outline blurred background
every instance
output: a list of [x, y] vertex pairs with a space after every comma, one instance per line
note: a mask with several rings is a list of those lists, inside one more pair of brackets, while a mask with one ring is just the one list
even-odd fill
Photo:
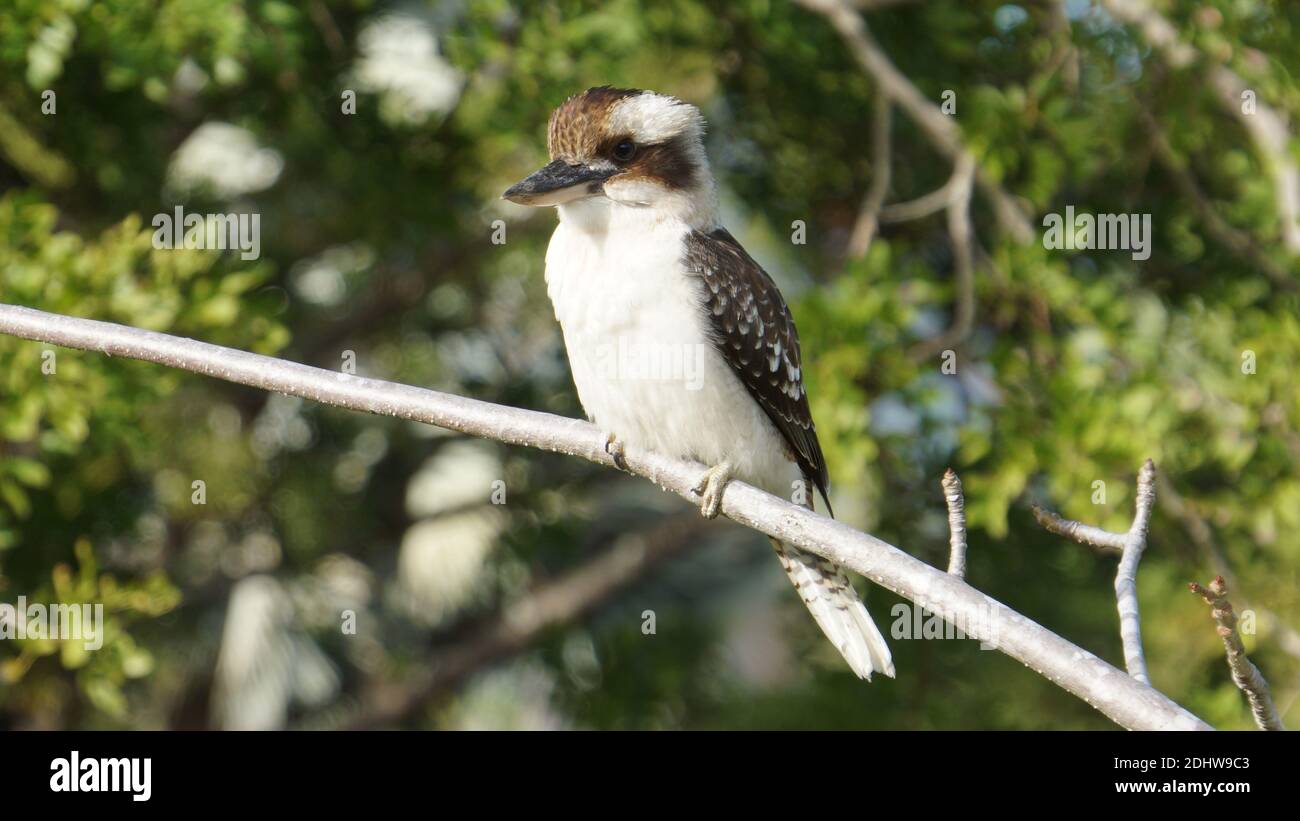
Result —
[[[841, 518], [941, 567], [948, 557], [941, 475], [951, 465], [965, 482], [970, 532], [969, 582], [1069, 639], [1122, 666], [1113, 590], [1115, 560], [1042, 531], [1028, 510], [1034, 501], [1096, 526], [1127, 530], [1138, 467], [1149, 456], [1160, 466], [1159, 499], [1138, 583], [1153, 685], [1220, 728], [1253, 727], [1205, 605], [1186, 586], [1221, 573], [1257, 628], [1244, 639], [1293, 727], [1300, 693], [1300, 391], [1300, 226], [1295, 223], [1300, 4], [1258, 0], [1086, 2], [680, 0], [371, 2], [367, 0], [10, 0], [0, 12], [0, 301], [178, 334], [317, 365], [528, 408], [581, 416], [541, 274], [554, 214], [503, 204], [499, 193], [545, 160], [546, 117], [569, 94], [604, 83], [670, 92], [703, 108], [727, 225], [783, 287], [800, 327], [810, 394]], [[55, 374], [42, 372], [44, 345], [0, 336], [0, 601], [105, 602], [106, 646], [88, 654], [77, 642], [0, 640], [0, 728], [1113, 728], [1105, 717], [1009, 658], [962, 640], [891, 639], [899, 678], [859, 683], [807, 615], [762, 536], [725, 521], [710, 522], [653, 484], [583, 462], [274, 395], [152, 365], [59, 349]], [[153, 218], [181, 205], [189, 213], [259, 213], [261, 255], [153, 248]], [[1151, 215], [1151, 251], [1045, 249], [1043, 217], [1075, 212]], [[901, 598], [857, 579], [875, 619], [892, 634]], [[967, 156], [979, 171], [969, 209], [949, 207], [954, 171]], [[1135, 26], [1123, 7], [1157, 15]], [[882, 55], [899, 73], [867, 70]]]

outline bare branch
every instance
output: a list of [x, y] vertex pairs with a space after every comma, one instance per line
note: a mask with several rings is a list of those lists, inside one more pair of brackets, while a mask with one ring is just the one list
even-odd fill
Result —
[[1261, 729], [1277, 731], [1286, 730], [1273, 700], [1269, 686], [1255, 664], [1249, 660], [1237, 628], [1237, 619], [1231, 604], [1226, 597], [1228, 589], [1223, 576], [1217, 576], [1207, 588], [1193, 581], [1189, 586], [1192, 592], [1200, 595], [1211, 608], [1211, 614], [1217, 625], [1217, 632], [1224, 644], [1228, 663], [1234, 683], [1245, 694], [1257, 724]]
[[707, 525], [707, 521], [693, 513], [670, 517], [647, 533], [623, 534], [611, 548], [558, 578], [542, 584], [451, 645], [434, 650], [432, 666], [405, 683], [378, 686], [366, 695], [362, 711], [349, 719], [348, 726], [355, 729], [370, 729], [392, 725], [439, 701], [474, 674], [524, 651], [550, 628], [583, 618], [623, 589], [634, 584], [666, 560], [682, 552]]
[[1050, 532], [1065, 536], [1077, 542], [1121, 554], [1114, 584], [1120, 621], [1120, 629], [1128, 672], [1134, 678], [1146, 684], [1150, 683], [1142, 646], [1136, 586], [1137, 568], [1146, 546], [1147, 532], [1156, 492], [1155, 486], [1156, 472], [1153, 461], [1147, 458], [1139, 473], [1134, 517], [1128, 533], [1120, 534], [1065, 519], [1054, 513], [1035, 505], [1033, 510], [1036, 520]]
[[1115, 580], [1115, 589], [1121, 625], [1121, 634], [1125, 655], [1126, 667], [1133, 677], [1145, 683], [1150, 683], [1142, 646], [1136, 579], [1138, 565], [1145, 549], [1150, 518], [1155, 499], [1155, 467], [1152, 459], [1147, 459], [1142, 466], [1138, 479], [1135, 516], [1126, 538]]
[[948, 522], [950, 534], [950, 556], [948, 574], [964, 579], [966, 570], [967, 538], [962, 484], [956, 473], [950, 467], [945, 473], [942, 482], [948, 513]]
[[[825, 17], [837, 31], [861, 66], [875, 80], [878, 90], [901, 108], [917, 125], [935, 147], [955, 165], [964, 157], [977, 167], [974, 156], [964, 144], [958, 126], [919, 90], [890, 60], [872, 36], [862, 16], [845, 0], [797, 0], [802, 6]], [[1025, 213], [1011, 195], [986, 173], [981, 170], [976, 175], [980, 188], [991, 201], [1001, 229], [1021, 243], [1027, 243], [1033, 238], [1034, 232]]]
[[[1211, 729], [1208, 725], [1148, 685], [1125, 676], [1109, 664], [958, 579], [928, 565], [877, 538], [734, 480], [723, 495], [722, 512], [737, 522], [854, 571], [960, 626], [970, 635], [1016, 659], [1130, 729]], [[329, 371], [196, 341], [104, 322], [68, 317], [11, 305], [0, 305], [0, 332], [48, 343], [148, 361], [341, 407], [422, 422], [497, 441], [570, 454], [613, 468], [613, 458], [605, 449], [605, 434], [588, 422], [503, 406], [424, 389]], [[698, 505], [694, 490], [705, 466], [627, 447], [622, 454], [627, 469]]]
[[973, 325], [975, 308], [973, 242], [973, 231], [970, 220], [969, 208], [974, 176], [974, 161], [967, 154], [959, 159], [948, 189], [947, 220], [952, 247], [955, 273], [955, 298], [952, 324], [945, 332], [915, 346], [909, 353], [909, 357], [916, 362], [927, 360], [935, 354], [956, 346], [966, 339]]
[[1260, 154], [1265, 171], [1271, 176], [1284, 246], [1292, 254], [1300, 254], [1300, 168], [1290, 150], [1291, 137], [1284, 117], [1263, 101], [1256, 99], [1254, 108], [1248, 111], [1243, 104], [1243, 94], [1249, 90], [1244, 80], [1227, 66], [1206, 62], [1196, 48], [1180, 39], [1176, 28], [1145, 0], [1102, 0], [1103, 5], [1117, 18], [1136, 27], [1149, 45], [1162, 54], [1166, 63], [1175, 69], [1188, 68], [1198, 62], [1205, 62], [1209, 84], [1223, 110], [1235, 117], [1250, 136]]
[[1057, 514], [1038, 505], [1032, 505], [1031, 509], [1038, 523], [1051, 533], [1064, 536], [1080, 544], [1097, 548], [1103, 552], [1121, 553], [1125, 539], [1125, 534], [1119, 534], [1072, 520], [1064, 519]]
[[[1018, 242], [1028, 243], [1034, 234], [1026, 215], [1010, 194], [980, 168], [973, 153], [965, 146], [958, 126], [918, 89], [890, 60], [872, 36], [864, 20], [847, 0], [798, 0], [801, 5], [825, 17], [837, 31], [864, 70], [876, 82], [878, 98], [895, 103], [908, 114], [935, 147], [954, 163], [953, 177], [943, 189], [954, 253], [957, 292], [952, 326], [941, 335], [916, 346], [908, 354], [913, 361], [921, 361], [958, 344], [969, 334], [974, 318], [974, 275], [973, 232], [969, 211], [973, 185], [977, 183], [991, 200], [1000, 226]], [[879, 222], [874, 187], [866, 205], [856, 225], [851, 249], [866, 250]], [[884, 192], [882, 188], [878, 202], [883, 204]]]
[[887, 194], [891, 176], [891, 145], [892, 107], [888, 98], [882, 94], [877, 94], [874, 102], [872, 171], [873, 177], [848, 243], [847, 252], [850, 257], [861, 257], [865, 255], [879, 227], [879, 214]]
[[951, 199], [952, 177], [944, 185], [933, 191], [911, 200], [883, 206], [878, 220], [882, 223], [892, 223], [909, 221], [923, 218], [944, 209]]
[[933, 191], [911, 200], [882, 206], [879, 220], [883, 224], [910, 221], [923, 218], [949, 207], [953, 202], [955, 186], [961, 184], [967, 166], [959, 164], [945, 183]]

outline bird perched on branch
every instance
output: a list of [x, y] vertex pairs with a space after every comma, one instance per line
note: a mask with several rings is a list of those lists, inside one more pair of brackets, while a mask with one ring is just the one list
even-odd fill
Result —
[[[562, 330], [576, 388], [589, 419], [608, 433], [607, 448], [618, 463], [625, 444], [712, 465], [696, 488], [705, 517], [717, 516], [726, 484], [733, 477], [812, 507], [811, 482], [826, 502], [828, 475], [806, 397], [797, 332], [789, 309], [771, 278], [719, 223], [716, 188], [703, 146], [704, 120], [694, 105], [649, 91], [597, 87], [567, 99], [552, 115], [548, 132], [550, 163], [505, 191], [505, 199], [524, 205], [557, 207], [559, 221], [546, 256], [547, 289]], [[858, 676], [895, 673], [887, 645], [841, 569], [821, 557], [772, 540], [782, 564], [812, 615]]]

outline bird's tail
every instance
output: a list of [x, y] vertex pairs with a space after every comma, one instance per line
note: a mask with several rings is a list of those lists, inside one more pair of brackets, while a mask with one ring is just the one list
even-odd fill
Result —
[[788, 576], [821, 629], [840, 652], [858, 677], [870, 680], [872, 672], [880, 672], [892, 678], [895, 672], [890, 652], [884, 638], [871, 618], [843, 571], [828, 560], [773, 539], [772, 543]]

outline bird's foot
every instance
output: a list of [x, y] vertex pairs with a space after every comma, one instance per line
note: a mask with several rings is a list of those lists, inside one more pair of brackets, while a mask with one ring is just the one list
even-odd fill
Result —
[[706, 471], [697, 485], [691, 489], [701, 497], [701, 514], [708, 519], [715, 518], [719, 513], [724, 489], [731, 478], [732, 466], [729, 462], [725, 461]]
[[622, 442], [612, 433], [608, 433], [606, 439], [604, 447], [606, 453], [611, 456], [616, 466], [616, 467], [627, 472], [628, 468], [624, 455], [624, 448]]

